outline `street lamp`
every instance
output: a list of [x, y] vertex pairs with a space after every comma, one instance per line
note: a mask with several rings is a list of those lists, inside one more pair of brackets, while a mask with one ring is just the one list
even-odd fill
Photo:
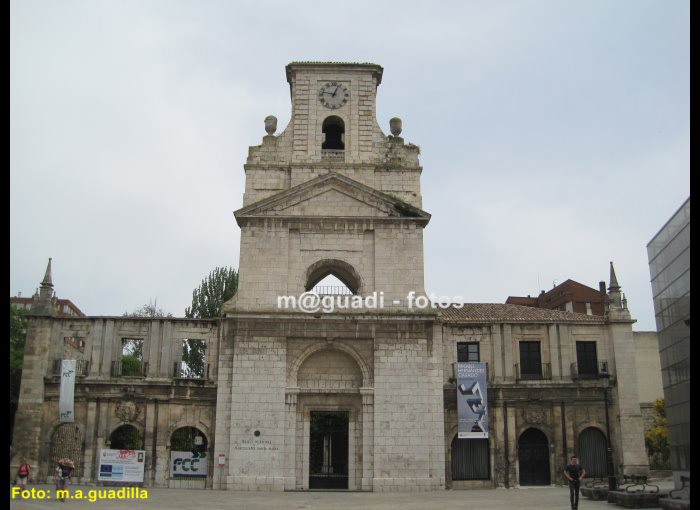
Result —
[[609, 490], [612, 491], [616, 490], [617, 486], [616, 478], [614, 472], [612, 452], [612, 446], [610, 436], [609, 406], [608, 393], [610, 375], [607, 371], [603, 371], [600, 375], [603, 382], [605, 408], [606, 428], [606, 446], [607, 466]]

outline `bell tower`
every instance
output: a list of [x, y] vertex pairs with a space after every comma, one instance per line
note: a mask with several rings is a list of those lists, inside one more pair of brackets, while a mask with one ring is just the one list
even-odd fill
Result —
[[334, 274], [354, 293], [365, 296], [383, 292], [390, 308], [404, 307], [409, 292], [424, 294], [422, 232], [431, 216], [421, 209], [419, 148], [401, 138], [401, 121], [397, 117], [391, 120], [392, 135], [384, 135], [376, 120], [376, 93], [384, 70], [377, 64], [294, 62], [285, 67], [290, 88], [292, 113], [289, 125], [277, 136], [277, 119], [272, 115], [265, 119], [266, 135], [259, 146], [250, 147], [245, 169], [246, 181], [243, 208], [234, 213], [241, 230], [240, 277], [238, 295], [224, 307], [224, 311], [247, 310], [274, 310], [278, 296], [299, 296], [308, 289], [317, 274]]
[[[441, 336], [434, 334], [435, 310], [419, 310], [409, 304], [407, 297], [424, 295], [423, 232], [431, 217], [421, 205], [419, 148], [401, 139], [401, 120], [391, 119], [391, 135], [384, 134], [376, 121], [376, 93], [384, 70], [376, 64], [294, 62], [285, 67], [293, 106], [290, 122], [279, 135], [275, 116], [267, 116], [262, 143], [249, 149], [243, 207], [233, 213], [241, 231], [238, 292], [223, 308], [222, 339], [218, 381], [216, 445], [228, 458], [215, 487], [242, 490], [288, 490], [331, 487], [355, 490], [399, 490], [404, 486], [426, 491], [445, 487]], [[297, 298], [314, 289], [318, 290], [307, 297], [354, 304], [332, 310], [280, 306], [280, 297]], [[344, 284], [343, 296], [316, 287], [331, 274]], [[332, 431], [334, 448], [326, 442]]]

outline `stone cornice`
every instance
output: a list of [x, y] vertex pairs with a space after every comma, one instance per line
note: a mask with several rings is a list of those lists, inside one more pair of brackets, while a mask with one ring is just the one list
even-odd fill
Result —
[[381, 171], [401, 171], [422, 173], [423, 166], [407, 166], [391, 163], [382, 163], [378, 162], [374, 163], [352, 162], [342, 163], [338, 162], [320, 161], [298, 162], [291, 163], [282, 161], [275, 162], [274, 161], [261, 163], [247, 163], [243, 165], [245, 171], [257, 169], [266, 170], [271, 170], [290, 171], [294, 169], [326, 169], [332, 171], [336, 169], [371, 169], [376, 172]]

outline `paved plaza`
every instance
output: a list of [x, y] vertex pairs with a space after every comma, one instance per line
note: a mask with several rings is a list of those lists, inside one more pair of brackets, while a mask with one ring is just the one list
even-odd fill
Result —
[[[116, 509], [127, 509], [208, 510], [224, 509], [231, 510], [302, 510], [341, 510], [355, 508], [386, 510], [482, 510], [513, 509], [524, 510], [569, 509], [569, 492], [567, 487], [543, 487], [488, 490], [442, 491], [415, 493], [309, 492], [251, 492], [148, 488], [149, 499], [145, 500], [112, 500], [93, 502], [88, 500], [59, 502], [55, 500], [12, 500], [10, 506], [11, 510], [34, 509], [91, 509], [95, 508]], [[579, 510], [611, 509], [620, 508], [603, 501], [590, 501], [582, 497], [579, 504]], [[93, 486], [78, 486], [70, 488], [72, 493], [78, 489], [85, 491], [99, 489]], [[33, 485], [29, 488], [52, 490], [52, 485]], [[661, 482], [661, 490], [672, 488], [672, 482]]]

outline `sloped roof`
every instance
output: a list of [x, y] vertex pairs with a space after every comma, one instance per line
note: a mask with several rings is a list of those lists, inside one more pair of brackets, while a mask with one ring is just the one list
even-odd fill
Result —
[[508, 304], [474, 303], [466, 303], [460, 308], [453, 306], [440, 311], [440, 316], [443, 321], [450, 322], [518, 322], [553, 323], [557, 322], [596, 323], [602, 324], [606, 320], [601, 316], [589, 315], [562, 311]]

